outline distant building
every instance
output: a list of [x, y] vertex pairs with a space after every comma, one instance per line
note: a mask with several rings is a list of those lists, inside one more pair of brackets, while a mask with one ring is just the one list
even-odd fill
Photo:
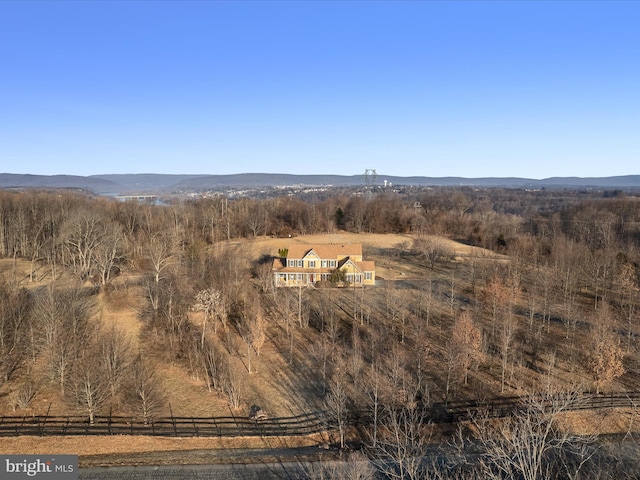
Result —
[[153, 195], [117, 195], [115, 198], [120, 201], [134, 201], [153, 204], [157, 202], [157, 196]]
[[363, 261], [361, 244], [321, 244], [319, 245], [291, 245], [284, 256], [275, 259], [273, 265], [273, 273], [276, 286], [281, 287], [310, 286], [322, 283], [330, 284], [334, 286], [362, 286], [375, 284], [375, 261]]

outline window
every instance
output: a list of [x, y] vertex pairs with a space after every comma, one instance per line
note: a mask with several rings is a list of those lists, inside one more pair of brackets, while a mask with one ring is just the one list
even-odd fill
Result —
[[303, 280], [303, 274], [298, 274], [297, 276], [299, 281]]
[[327, 260], [322, 260], [321, 262], [321, 266], [322, 268], [326, 268], [328, 266], [327, 264]]
[[316, 266], [316, 261], [314, 260], [310, 260], [308, 263], [309, 268], [315, 268]]
[[297, 266], [299, 267], [303, 267], [303, 260], [301, 259], [297, 261]]
[[332, 268], [336, 266], [336, 262], [335, 260], [331, 260], [330, 263], [330, 267], [332, 267]]
[[371, 280], [372, 278], [372, 272], [365, 272], [365, 279], [367, 280]]
[[295, 267], [296, 265], [296, 260], [289, 259], [287, 262], [287, 266], [290, 267]]
[[294, 281], [296, 276], [295, 274], [289, 274], [289, 281]]

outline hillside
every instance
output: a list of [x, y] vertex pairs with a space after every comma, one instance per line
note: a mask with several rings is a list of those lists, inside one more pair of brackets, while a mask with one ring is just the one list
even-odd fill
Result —
[[[322, 289], [302, 292], [305, 307], [304, 329], [296, 317], [298, 291], [286, 290], [266, 294], [262, 299], [266, 315], [266, 341], [258, 357], [254, 356], [249, 374], [246, 347], [238, 325], [230, 324], [226, 330], [208, 331], [212, 342], [220, 343], [230, 353], [229, 360], [240, 375], [243, 393], [238, 411], [247, 411], [250, 405], [258, 404], [275, 416], [287, 416], [323, 408], [322, 381], [317, 370], [318, 345], [325, 341], [344, 351], [344, 360], [349, 361], [358, 334], [362, 368], [370, 361], [367, 342], [375, 342], [374, 332], [383, 326], [398, 335], [398, 343], [384, 345], [390, 355], [408, 355], [405, 369], [416, 367], [408, 358], [415, 355], [414, 349], [426, 348], [424, 360], [428, 392], [435, 402], [445, 398], [447, 343], [454, 320], [450, 316], [451, 308], [468, 308], [485, 294], [486, 285], [474, 284], [473, 275], [508, 267], [507, 258], [488, 251], [442, 238], [436, 239], [447, 253], [431, 268], [408, 251], [416, 237], [411, 235], [350, 234], [343, 231], [338, 234], [305, 236], [289, 239], [258, 238], [231, 242], [224, 248], [249, 255], [251, 264], [295, 242], [305, 244], [361, 241], [367, 258], [376, 261], [377, 287], [360, 291]], [[149, 343], [140, 307], [146, 300], [139, 281], [141, 272], [131, 271], [115, 279], [109, 289], [96, 294], [93, 315], [105, 331], [114, 326], [126, 334], [132, 350], [144, 350], [155, 358], [158, 376], [166, 393], [165, 405], [157, 415], [201, 416], [227, 415], [229, 411], [228, 397], [209, 391], [204, 379], [182, 362], [177, 363]], [[541, 324], [542, 332], [548, 331], [535, 347], [540, 352], [531, 351], [531, 340], [519, 345], [517, 338], [532, 328], [529, 319], [524, 315], [514, 318], [513, 359], [509, 358], [505, 389], [500, 387], [501, 365], [500, 354], [488, 345], [481, 367], [470, 373], [469, 384], [451, 384], [451, 393], [457, 398], [473, 398], [479, 395], [521, 394], [540, 388], [549, 382], [545, 356], [554, 351], [553, 383], [572, 384], [582, 389], [592, 388], [587, 372], [579, 365], [585, 332], [578, 325], [567, 344], [567, 327], [563, 324]], [[52, 279], [51, 273], [44, 267], [37, 268], [33, 282], [29, 274], [30, 262], [0, 260], [0, 273], [5, 279], [34, 291], [41, 291]], [[71, 412], [67, 400], [45, 383], [24, 412], [31, 414], [65, 414]], [[616, 391], [636, 388], [636, 371], [630, 371], [609, 388]], [[490, 335], [497, 327], [490, 318], [476, 317], [479, 326]], [[332, 316], [335, 325], [323, 327], [316, 323], [322, 311]], [[197, 329], [202, 320], [200, 313], [190, 313], [188, 321]], [[12, 406], [6, 402], [0, 406], [0, 413], [12, 414]], [[288, 303], [292, 319], [283, 318], [282, 306]], [[73, 277], [58, 273], [59, 280], [77, 284]], [[12, 383], [4, 387], [6, 398], [11, 398]], [[519, 309], [526, 312], [526, 297], [521, 297]]]
[[[225, 175], [119, 174], [97, 175], [88, 176], [58, 175], [52, 176], [0, 173], [0, 189], [72, 189], [83, 190], [99, 194], [150, 194], [219, 191], [231, 188], [269, 188], [302, 186], [345, 187], [362, 186], [366, 183], [363, 175], [304, 175], [261, 173], [248, 173]], [[513, 188], [539, 188], [635, 189], [640, 188], [640, 175], [590, 178], [572, 177], [559, 177], [543, 179], [511, 178], [491, 177], [487, 178], [443, 177], [412, 176], [407, 177], [379, 174], [373, 181], [378, 188], [385, 184], [400, 186], [472, 186], [486, 188], [496, 187]]]
[[[231, 408], [225, 396], [208, 390], [204, 380], [193, 376], [186, 363], [172, 361], [145, 344], [144, 326], [139, 307], [145, 298], [138, 284], [140, 272], [132, 271], [118, 277], [109, 293], [98, 293], [94, 317], [107, 329], [113, 326], [124, 332], [135, 350], [143, 349], [156, 359], [156, 370], [166, 394], [166, 406], [156, 414], [198, 417], [244, 415], [250, 405], [259, 404], [273, 416], [289, 416], [325, 407], [317, 370], [318, 346], [325, 342], [335, 342], [334, 350], [343, 351], [346, 369], [351, 372], [357, 363], [365, 372], [371, 359], [366, 337], [374, 322], [387, 321], [401, 341], [392, 345], [375, 346], [376, 351], [390, 353], [388, 368], [393, 369], [393, 358], [409, 356], [407, 365], [415, 365], [416, 327], [408, 318], [415, 312], [413, 303], [429, 281], [435, 286], [433, 299], [427, 319], [428, 325], [421, 328], [428, 342], [424, 368], [432, 382], [428, 390], [434, 401], [441, 398], [446, 366], [439, 358], [445, 358], [451, 323], [447, 313], [451, 300], [445, 297], [454, 288], [455, 302], [468, 303], [467, 295], [483, 287], [470, 285], [469, 269], [495, 268], [507, 261], [506, 257], [443, 238], [435, 238], [449, 253], [434, 269], [405, 254], [415, 235], [340, 234], [302, 236], [292, 239], [259, 238], [232, 242], [225, 247], [250, 254], [252, 263], [293, 243], [303, 244], [362, 242], [366, 256], [378, 263], [378, 286], [361, 292], [339, 291], [304, 291], [304, 297], [309, 303], [309, 316], [329, 294], [338, 308], [336, 330], [317, 331], [311, 318], [307, 329], [288, 323], [275, 312], [267, 318], [267, 341], [253, 361], [251, 374], [247, 369], [247, 358], [240, 335], [231, 327], [228, 340], [235, 352], [230, 358], [242, 373], [242, 399], [238, 408]], [[201, 449], [255, 448], [291, 447], [316, 444], [325, 440], [321, 437], [309, 437], [273, 439], [162, 439], [133, 437], [124, 444], [118, 440], [70, 437], [55, 443], [81, 455], [83, 466], [107, 464], [117, 458], [139, 463], [171, 461], [179, 450], [193, 450], [181, 456], [195, 463], [201, 462]], [[565, 428], [584, 434], [626, 432], [636, 415], [628, 410], [601, 414], [587, 412], [564, 415]], [[13, 410], [6, 400], [0, 407], [2, 415], [75, 414], [58, 390], [44, 384], [27, 407]], [[499, 366], [486, 359], [486, 363], [472, 374], [468, 385], [458, 384], [451, 389], [456, 399], [500, 395]], [[0, 260], [0, 277], [36, 292], [51, 283], [51, 272], [41, 266], [31, 277], [29, 261]], [[541, 353], [540, 379], [534, 379], [525, 364], [510, 366], [508, 394], [524, 394], [548, 381]], [[589, 379], [569, 363], [578, 353], [566, 351], [556, 355], [553, 383], [571, 384], [589, 388]], [[48, 452], [41, 439], [21, 437], [3, 440], [6, 452]], [[609, 386], [613, 390], [633, 389], [636, 372], [628, 372], [619, 384]], [[563, 344], [564, 326], [552, 326], [550, 343]], [[354, 357], [357, 330], [362, 333], [361, 358]], [[294, 302], [298, 292], [282, 291], [277, 296]], [[15, 387], [5, 385], [0, 394], [10, 400]], [[481, 321], [486, 332], [492, 328], [489, 319]], [[386, 321], [376, 314], [376, 310], [387, 310]], [[266, 310], [279, 308], [264, 298]], [[59, 280], [74, 282], [71, 277], [63, 275]], [[359, 397], [355, 389], [350, 395], [356, 402]], [[577, 348], [583, 343], [576, 338], [572, 343]], [[432, 433], [436, 440], [445, 430]], [[215, 335], [210, 331], [210, 337], [225, 335], [221, 330]], [[449, 284], [452, 278], [457, 278], [455, 288]], [[134, 452], [158, 452], [139, 456]], [[198, 316], [191, 319], [196, 325]]]
[[[245, 391], [241, 411], [248, 410], [248, 406], [254, 404], [261, 405], [274, 416], [287, 416], [323, 407], [315, 398], [315, 393], [307, 390], [305, 379], [291, 371], [290, 360], [282, 350], [280, 343], [282, 334], [280, 323], [277, 318], [272, 318], [267, 331], [267, 342], [261, 351], [260, 358], [254, 360], [252, 373], [243, 379]], [[105, 330], [114, 327], [125, 333], [133, 350], [146, 349], [142, 338], [143, 322], [140, 318], [140, 305], [145, 302], [144, 294], [139, 285], [140, 272], [133, 271], [120, 276], [113, 282], [109, 293], [101, 292], [96, 295], [92, 314]], [[223, 416], [229, 413], [228, 401], [208, 391], [204, 380], [194, 378], [180, 365], [158, 363], [157, 369], [167, 395], [165, 408], [158, 415], [170, 415], [169, 404], [174, 415], [185, 416]], [[366, 250], [372, 252], [371, 258], [378, 260], [380, 277], [390, 280], [415, 278], [415, 266], [401, 261], [390, 264], [384, 259], [385, 253], [411, 241], [411, 235], [383, 235], [377, 234], [355, 235], [344, 232], [339, 234], [297, 237], [294, 241], [302, 244], [348, 242], [362, 242]], [[0, 278], [4, 278], [13, 284], [37, 292], [50, 285], [52, 278], [51, 271], [40, 264], [36, 269], [32, 278], [29, 274], [32, 263], [23, 260], [15, 262], [9, 259], [0, 260]], [[60, 396], [57, 391], [44, 385], [31, 404], [22, 413], [41, 415], [48, 413], [59, 415], [72, 413], [65, 398]], [[250, 255], [250, 262], [256, 262], [264, 255], [275, 255], [280, 248], [286, 248], [291, 243], [290, 239], [259, 238], [230, 242], [229, 248], [241, 248]], [[446, 241], [457, 255], [468, 256], [477, 250], [479, 256], [483, 251], [457, 242]], [[295, 346], [301, 356], [315, 342], [314, 336], [301, 332], [300, 343]], [[231, 338], [237, 353], [236, 361], [239, 369], [246, 370], [240, 349], [241, 338]], [[0, 404], [0, 414], [8, 415], [15, 413], [9, 401]], [[58, 282], [68, 282], [72, 285], [78, 284], [71, 275], [58, 273]], [[192, 314], [194, 323], [198, 323], [198, 314]], [[305, 362], [302, 356], [298, 361]]]

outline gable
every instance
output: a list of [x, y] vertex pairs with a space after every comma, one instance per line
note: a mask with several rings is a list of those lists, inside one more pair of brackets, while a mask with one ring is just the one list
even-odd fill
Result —
[[347, 257], [349, 256], [362, 258], [362, 244], [354, 244], [346, 243], [344, 244], [307, 245], [290, 245], [288, 253], [288, 258], [297, 259], [302, 259], [312, 251], [319, 259], [335, 259]]
[[313, 249], [312, 249], [304, 255], [303, 259], [320, 260], [322, 257], [315, 253]]
[[359, 268], [357, 263], [352, 260], [352, 259], [348, 257], [341, 260], [338, 264], [338, 268], [340, 268], [344, 269], [348, 271], [360, 271], [360, 268]]

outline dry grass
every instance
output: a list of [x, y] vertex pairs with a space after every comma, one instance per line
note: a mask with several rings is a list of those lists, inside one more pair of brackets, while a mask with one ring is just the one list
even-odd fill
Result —
[[[41, 437], [27, 436], [2, 438], [1, 447], [3, 454], [74, 454], [80, 456], [80, 466], [112, 465], [124, 462], [128, 464], [174, 463], [173, 456], [167, 454], [174, 452], [184, 452], [200, 450], [216, 451], [252, 449], [284, 449], [319, 445], [326, 442], [326, 438], [320, 434], [296, 437], [258, 437], [224, 438], [160, 437], [136, 436], [77, 436]], [[186, 456], [182, 453], [180, 463], [193, 463], [186, 460]], [[136, 459], [124, 461], [126, 456], [132, 456], [132, 454], [140, 454], [133, 457]], [[205, 459], [207, 463], [211, 463], [213, 451]], [[165, 454], [168, 458], [163, 461], [163, 456], [151, 454]]]
[[639, 412], [631, 408], [613, 408], [590, 411], [581, 411], [565, 412], [560, 415], [558, 419], [561, 428], [576, 434], [585, 436], [594, 435], [620, 434], [630, 432], [637, 432], [640, 428], [640, 419]]
[[19, 287], [32, 288], [37, 288], [49, 284], [52, 279], [51, 270], [47, 267], [36, 266], [33, 276], [30, 274], [32, 270], [32, 265], [29, 261], [18, 259], [14, 260], [9, 258], [0, 259], [0, 277], [6, 281]]

